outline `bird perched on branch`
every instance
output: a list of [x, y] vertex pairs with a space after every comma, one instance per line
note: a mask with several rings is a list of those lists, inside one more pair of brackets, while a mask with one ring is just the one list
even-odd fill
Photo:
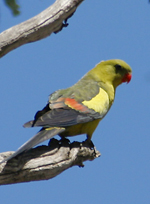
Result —
[[130, 67], [127, 63], [122, 60], [116, 59], [111, 60], [102, 61], [80, 79], [77, 83], [70, 87], [65, 89], [58, 90], [51, 94], [48, 101], [47, 105], [40, 111], [36, 112], [34, 119], [24, 124], [24, 127], [33, 127], [38, 126], [42, 128], [37, 134], [24, 144], [13, 154], [9, 157], [3, 161], [7, 161], [21, 153], [30, 149], [40, 143], [57, 135], [63, 138], [70, 136], [74, 136], [82, 134], [86, 134], [88, 140], [90, 143], [92, 135], [100, 121], [102, 120], [109, 110], [114, 101], [116, 88], [121, 84], [125, 82], [130, 82], [132, 75], [132, 71]]

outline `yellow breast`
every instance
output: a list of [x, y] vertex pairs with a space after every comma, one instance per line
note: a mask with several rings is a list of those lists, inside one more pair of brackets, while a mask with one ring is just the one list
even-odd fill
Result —
[[100, 89], [100, 90], [98, 94], [93, 98], [91, 100], [82, 102], [83, 104], [89, 108], [94, 110], [94, 111], [98, 112], [102, 115], [105, 115], [109, 109], [110, 106], [109, 99], [107, 92], [105, 91], [101, 88]]

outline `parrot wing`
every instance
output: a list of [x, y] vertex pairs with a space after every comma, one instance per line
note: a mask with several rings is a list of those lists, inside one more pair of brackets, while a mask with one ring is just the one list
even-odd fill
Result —
[[[35, 126], [48, 127], [65, 127], [75, 125], [80, 123], [84, 123], [92, 121], [96, 119], [99, 119], [104, 117], [109, 108], [109, 98], [107, 93], [101, 88], [96, 88], [95, 95], [93, 91], [91, 91], [86, 90], [87, 96], [89, 100], [84, 100], [80, 101], [82, 97], [83, 98], [81, 94], [82, 92], [80, 90], [80, 95], [81, 95], [80, 99], [76, 99], [77, 95], [75, 91], [69, 90], [70, 91], [66, 90], [69, 92], [70, 98], [69, 96], [63, 97], [66, 95], [61, 93], [62, 90], [56, 92], [50, 96], [49, 102], [46, 107], [42, 110], [37, 112], [35, 116], [35, 120], [30, 121], [24, 124], [24, 127], [31, 127]], [[78, 94], [79, 96], [79, 91]]]
[[33, 126], [34, 120], [30, 121], [24, 124], [24, 127], [38, 126], [43, 127], [65, 127], [75, 125], [80, 123], [84, 123], [92, 121], [95, 119], [96, 119], [100, 118], [100, 114], [95, 112], [95, 111], [89, 109], [89, 112], [83, 113], [73, 109], [69, 108], [61, 108], [59, 109], [54, 109], [49, 111], [43, 115], [36, 121], [34, 125]]

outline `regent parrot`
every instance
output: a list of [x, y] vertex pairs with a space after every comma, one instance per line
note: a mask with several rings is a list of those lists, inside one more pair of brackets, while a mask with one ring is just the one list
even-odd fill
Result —
[[117, 86], [124, 82], [130, 82], [132, 75], [132, 71], [130, 67], [127, 63], [122, 60], [117, 59], [102, 61], [80, 79], [77, 83], [70, 87], [65, 89], [58, 90], [51, 94], [48, 101], [47, 105], [40, 111], [36, 112], [34, 119], [24, 124], [24, 127], [33, 127], [38, 126], [42, 128], [37, 134], [24, 144], [13, 154], [9, 157], [2, 161], [7, 161], [21, 153], [30, 149], [38, 144], [55, 136], [58, 135], [63, 138], [65, 137], [78, 135], [82, 134], [86, 134], [88, 142], [92, 140], [91, 139], [92, 135], [100, 121], [102, 120], [109, 110], [114, 101], [115, 93]]

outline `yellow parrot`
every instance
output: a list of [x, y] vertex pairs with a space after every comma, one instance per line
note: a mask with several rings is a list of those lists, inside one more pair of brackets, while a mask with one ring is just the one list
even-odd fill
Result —
[[21, 153], [30, 149], [36, 145], [57, 135], [63, 138], [65, 137], [78, 135], [82, 134], [86, 134], [88, 142], [91, 142], [91, 137], [97, 126], [107, 113], [114, 102], [115, 94], [117, 86], [125, 82], [130, 82], [132, 76], [132, 72], [131, 68], [127, 63], [122, 60], [118, 59], [111, 59], [113, 60], [102, 61], [80, 79], [77, 83], [70, 87], [65, 89], [58, 90], [51, 94], [48, 101], [47, 105], [40, 111], [35, 114], [34, 120], [28, 122], [24, 124], [24, 127], [33, 127], [38, 126], [43, 127], [37, 134], [24, 144], [13, 154], [9, 157], [3, 161], [7, 161]]

